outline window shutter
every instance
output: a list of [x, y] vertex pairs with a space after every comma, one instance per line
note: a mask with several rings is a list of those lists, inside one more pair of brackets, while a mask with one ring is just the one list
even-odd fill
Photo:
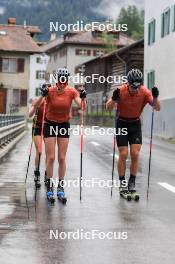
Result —
[[161, 37], [164, 37], [164, 12], [161, 16]]
[[153, 44], [155, 42], [155, 38], [156, 28], [156, 20], [154, 18], [153, 25]]
[[0, 56], [0, 72], [2, 72], [2, 58]]
[[93, 56], [96, 56], [96, 50], [93, 50]]
[[150, 31], [151, 27], [149, 22], [148, 27], [148, 45], [150, 45]]
[[24, 72], [24, 59], [23, 58], [19, 58], [17, 61], [17, 72], [21, 73]]
[[81, 50], [77, 49], [76, 50], [76, 55], [79, 55], [79, 51]]
[[39, 73], [40, 72], [36, 71], [36, 79], [39, 79]]
[[90, 56], [91, 54], [91, 50], [87, 50], [87, 56]]
[[21, 90], [20, 101], [20, 106], [27, 106], [27, 90], [23, 90], [25, 89]]

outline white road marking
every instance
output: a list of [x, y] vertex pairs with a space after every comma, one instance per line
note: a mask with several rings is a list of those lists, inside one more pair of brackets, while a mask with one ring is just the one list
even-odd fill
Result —
[[[117, 154], [115, 154], [115, 158], [118, 159], [119, 157], [119, 155]], [[112, 153], [109, 155], [113, 157], [113, 153]]]
[[92, 144], [95, 146], [100, 146], [100, 144], [94, 141], [90, 142]]
[[166, 189], [174, 193], [175, 193], [175, 187], [165, 182], [159, 182], [158, 184], [165, 188]]

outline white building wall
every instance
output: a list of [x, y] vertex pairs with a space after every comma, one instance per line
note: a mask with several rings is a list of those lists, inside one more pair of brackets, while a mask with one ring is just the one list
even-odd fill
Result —
[[[66, 47], [66, 51], [63, 57], [61, 54], [62, 50], [63, 49], [59, 49], [58, 51], [51, 54], [49, 62], [47, 68], [47, 72], [49, 73], [53, 73], [56, 69], [64, 67], [67, 67], [69, 71], [71, 76], [74, 76], [75, 74], [75, 67], [85, 62], [94, 58], [95, 58], [93, 55], [93, 50], [103, 50], [103, 48], [99, 47], [90, 46], [80, 45], [70, 45]], [[77, 55], [76, 54], [76, 49], [86, 49], [91, 50], [91, 56]], [[74, 86], [74, 83], [72, 82], [69, 83], [70, 86]]]
[[[28, 100], [34, 99], [36, 96], [36, 88], [39, 88], [41, 84], [43, 84], [45, 81], [45, 79], [37, 79], [36, 76], [36, 72], [39, 71], [46, 71], [47, 66], [49, 58], [49, 56], [45, 54], [34, 54], [30, 56], [30, 70], [29, 87]], [[41, 63], [37, 63], [37, 58], [39, 58], [41, 59]]]
[[[160, 92], [161, 106], [161, 112], [156, 114], [155, 127], [155, 134], [166, 137], [175, 137], [175, 125], [173, 125], [175, 116], [174, 114], [175, 96], [175, 73], [175, 32], [172, 32], [170, 19], [170, 34], [162, 38], [161, 35], [161, 15], [168, 7], [171, 8], [175, 4], [175, 0], [145, 0], [145, 40], [144, 63], [144, 67], [145, 83], [147, 86], [147, 73], [153, 70], [155, 71], [155, 85], [159, 87]], [[148, 24], [152, 19], [156, 19], [156, 29], [155, 42], [148, 46]], [[150, 117], [151, 113], [147, 110], [144, 115], [144, 128], [147, 133], [149, 130], [148, 124], [150, 123]], [[170, 9], [170, 15], [172, 20], [172, 13]]]

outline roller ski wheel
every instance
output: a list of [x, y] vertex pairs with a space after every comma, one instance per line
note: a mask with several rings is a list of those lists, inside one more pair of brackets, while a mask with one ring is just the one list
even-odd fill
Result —
[[54, 204], [55, 200], [53, 186], [54, 185], [50, 183], [50, 179], [47, 179], [46, 183], [47, 191], [46, 193], [47, 199], [51, 204]]
[[64, 204], [68, 203], [67, 202], [67, 198], [65, 196], [64, 189], [62, 188], [58, 188], [57, 191], [57, 196], [58, 200], [62, 202]]
[[41, 187], [40, 178], [40, 172], [36, 170], [34, 172], [34, 176], [35, 188], [39, 189]]
[[120, 197], [121, 197], [128, 201], [131, 201], [132, 197], [131, 198], [131, 193], [126, 189], [121, 188], [119, 189]]
[[47, 194], [47, 200], [52, 204], [56, 203], [55, 202], [55, 200], [54, 195], [52, 191], [48, 191]]
[[133, 200], [137, 202], [138, 200], [139, 202], [140, 196], [137, 192], [136, 190], [131, 190], [129, 191]]

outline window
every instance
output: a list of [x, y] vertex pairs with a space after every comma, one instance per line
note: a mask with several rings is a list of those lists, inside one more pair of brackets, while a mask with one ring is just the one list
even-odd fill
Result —
[[175, 5], [171, 7], [171, 30], [174, 31], [175, 31]]
[[37, 88], [35, 90], [35, 96], [39, 96], [40, 94], [40, 90], [41, 89]]
[[36, 79], [45, 79], [45, 73], [47, 72], [43, 71], [36, 71]]
[[153, 88], [153, 87], [155, 84], [155, 71], [150, 71], [147, 75], [147, 85], [149, 89]]
[[15, 59], [8, 59], [4, 58], [2, 61], [2, 72], [13, 73], [17, 72], [17, 60]]
[[15, 58], [0, 58], [0, 72], [9, 73], [20, 73], [24, 72], [24, 59], [22, 58], [17, 59]]
[[96, 56], [101, 56], [105, 54], [105, 51], [103, 50], [93, 50], [93, 55]]
[[42, 64], [42, 60], [41, 57], [37, 57], [36, 59], [36, 63]]
[[90, 56], [91, 54], [91, 50], [85, 49], [76, 49], [75, 52], [76, 55], [86, 56]]
[[170, 8], [168, 9], [162, 14], [161, 23], [161, 37], [164, 37], [170, 33]]
[[154, 18], [148, 25], [148, 45], [150, 45], [154, 43], [155, 41], [155, 33], [156, 25], [156, 21]]

